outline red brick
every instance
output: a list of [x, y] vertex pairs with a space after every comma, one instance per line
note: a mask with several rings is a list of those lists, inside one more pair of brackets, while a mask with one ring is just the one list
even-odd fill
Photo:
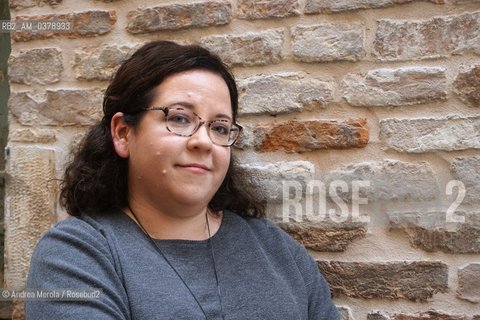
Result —
[[356, 120], [352, 119], [342, 122], [325, 120], [303, 121], [288, 121], [288, 122], [257, 126], [254, 130], [254, 144], [256, 149], [262, 152], [266, 152], [282, 150], [286, 152], [303, 152], [321, 149], [337, 149], [360, 148], [367, 146], [369, 138], [369, 131], [366, 120], [361, 118]]

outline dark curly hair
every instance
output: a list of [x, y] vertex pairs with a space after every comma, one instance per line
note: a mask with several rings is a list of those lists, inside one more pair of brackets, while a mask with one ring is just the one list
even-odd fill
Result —
[[[110, 122], [115, 113], [122, 112], [127, 123], [134, 128], [139, 122], [143, 109], [147, 108], [153, 99], [153, 91], [167, 76], [184, 71], [196, 69], [205, 69], [220, 75], [228, 86], [234, 122], [236, 118], [238, 107], [238, 93], [234, 78], [228, 68], [218, 57], [204, 48], [194, 45], [181, 45], [167, 41], [155, 41], [145, 44], [120, 66], [106, 92], [103, 101], [103, 119], [91, 127], [73, 154], [72, 160], [68, 163], [60, 188], [60, 203], [70, 215], [76, 216], [82, 214], [106, 214], [116, 208], [126, 207], [128, 203], [128, 160], [118, 156], [114, 148], [110, 131]], [[232, 158], [225, 179], [208, 205], [212, 211], [231, 210], [242, 216], [259, 217], [264, 216], [264, 209], [262, 205], [253, 201], [249, 195], [236, 185], [234, 180], [235, 162]]]

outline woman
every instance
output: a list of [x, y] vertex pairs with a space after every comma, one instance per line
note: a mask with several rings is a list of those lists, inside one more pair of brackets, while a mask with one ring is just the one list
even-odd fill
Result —
[[285, 233], [262, 218], [263, 210], [236, 187], [232, 178], [231, 146], [242, 130], [236, 123], [238, 96], [234, 78], [218, 57], [198, 46], [182, 46], [171, 42], [157, 41], [145, 45], [120, 67], [105, 94], [103, 120], [88, 132], [67, 168], [61, 192], [61, 203], [73, 217], [59, 223], [40, 240], [33, 255], [28, 281], [28, 288], [57, 289], [77, 289], [94, 288], [102, 290], [98, 298], [74, 300], [28, 300], [25, 306], [27, 319], [336, 319], [340, 316], [331, 301], [328, 286], [304, 248], [295, 242]]

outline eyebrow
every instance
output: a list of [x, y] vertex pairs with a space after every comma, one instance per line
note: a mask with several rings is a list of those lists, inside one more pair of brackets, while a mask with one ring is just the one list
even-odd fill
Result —
[[[187, 108], [192, 110], [192, 112], [195, 106], [191, 103], [186, 101], [179, 101], [167, 105], [164, 107], [171, 107], [177, 105], [179, 105]], [[232, 117], [228, 115], [223, 113], [220, 113], [215, 116], [217, 118], [225, 118], [229, 120], [230, 121], [232, 121]]]

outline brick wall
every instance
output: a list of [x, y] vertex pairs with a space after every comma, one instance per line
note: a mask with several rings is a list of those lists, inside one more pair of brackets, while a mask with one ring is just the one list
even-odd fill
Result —
[[240, 89], [240, 122], [246, 126], [245, 134], [235, 147], [241, 173], [238, 178], [251, 193], [267, 204], [269, 216], [308, 248], [329, 282], [337, 305], [341, 306], [344, 319], [480, 319], [480, 0], [264, 0], [201, 1], [105, 0], [71, 1], [63, 0], [10, 0], [11, 14], [18, 20], [53, 20], [70, 22], [72, 27], [68, 32], [13, 32], [9, 72], [12, 92], [9, 105], [9, 144], [7, 152], [6, 247], [6, 285], [10, 288], [23, 288], [30, 257], [37, 238], [56, 221], [65, 217], [56, 200], [57, 185], [69, 148], [100, 115], [102, 94], [117, 66], [137, 47], [148, 40], [162, 39], [201, 44], [218, 53], [234, 70]]

